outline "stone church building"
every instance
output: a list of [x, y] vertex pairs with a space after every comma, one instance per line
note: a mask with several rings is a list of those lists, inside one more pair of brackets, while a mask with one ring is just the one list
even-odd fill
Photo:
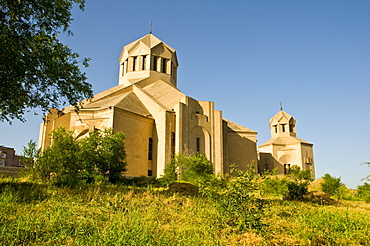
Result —
[[288, 174], [291, 166], [296, 165], [300, 167], [303, 170], [311, 169], [313, 177], [315, 177], [315, 173], [313, 159], [313, 144], [305, 141], [296, 137], [296, 120], [290, 115], [282, 110], [270, 119], [269, 126], [270, 124], [271, 139], [259, 146], [259, 172], [266, 170], [270, 171], [276, 168], [279, 174]]
[[[259, 162], [256, 141], [257, 132], [223, 118], [222, 111], [215, 110], [214, 102], [204, 101], [199, 101], [185, 95], [177, 89], [177, 73], [178, 63], [176, 51], [153, 35], [149, 34], [123, 47], [119, 60], [120, 67], [119, 78], [119, 85], [98, 94], [92, 98], [82, 101], [82, 107], [77, 113], [72, 105], [61, 110], [51, 109], [40, 128], [39, 147], [43, 150], [50, 146], [50, 135], [52, 131], [62, 126], [69, 130], [73, 130], [77, 138], [82, 138], [95, 130], [100, 130], [111, 128], [116, 132], [121, 131], [126, 135], [127, 171], [126, 176], [161, 176], [165, 166], [176, 153], [191, 154], [204, 153], [213, 164], [216, 173], [223, 174], [228, 173], [230, 164], [236, 163], [240, 169], [246, 170], [251, 163], [258, 170], [270, 169], [278, 167], [280, 172], [285, 172], [281, 165], [288, 164], [292, 165], [297, 164], [304, 168], [313, 166], [313, 159], [310, 159], [311, 166], [303, 165], [304, 162], [296, 162], [300, 158], [280, 157], [282, 151], [292, 156], [307, 153], [303, 151], [290, 151], [291, 148], [310, 148], [312, 154], [312, 145], [302, 140], [300, 147], [288, 141], [284, 142], [287, 137], [295, 137], [295, 125], [292, 131], [286, 126], [287, 132], [279, 131], [273, 135], [273, 139], [267, 142], [260, 147], [271, 155], [262, 154], [263, 161]], [[272, 127], [284, 125], [283, 120], [279, 119], [272, 122]], [[290, 116], [282, 111], [277, 114]]]

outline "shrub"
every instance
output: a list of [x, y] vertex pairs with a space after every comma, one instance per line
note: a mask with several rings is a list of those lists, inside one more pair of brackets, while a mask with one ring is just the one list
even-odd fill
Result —
[[181, 154], [177, 154], [171, 161], [169, 164], [167, 164], [164, 170], [164, 174], [160, 179], [163, 184], [169, 185], [173, 183], [179, 179], [190, 182], [196, 185], [199, 185], [209, 179], [212, 174], [213, 176], [213, 166], [204, 154], [198, 154], [189, 156]]
[[227, 179], [213, 176], [214, 178], [209, 180], [206, 184], [201, 187], [200, 192], [211, 200], [228, 225], [235, 226], [238, 230], [255, 229], [261, 229], [264, 224], [262, 221], [266, 207], [266, 202], [254, 196], [258, 188], [259, 177], [251, 165], [249, 171], [242, 171], [235, 168], [235, 165], [231, 172], [232, 176]]
[[288, 176], [289, 180], [290, 179], [287, 183], [287, 192], [285, 196], [286, 199], [291, 200], [303, 200], [305, 195], [307, 195], [308, 191], [308, 187], [310, 183], [313, 179], [312, 180], [311, 170], [301, 170], [299, 166], [294, 165], [290, 170], [290, 174]]
[[285, 177], [282, 178], [276, 175], [272, 174], [263, 175], [265, 176], [260, 184], [260, 191], [261, 195], [266, 195], [281, 196], [287, 193], [288, 189], [287, 185], [288, 179]]
[[368, 183], [364, 183], [364, 184], [357, 187], [357, 195], [362, 199], [369, 203], [370, 203], [370, 184]]
[[173, 160], [165, 166], [164, 173], [160, 179], [159, 180], [160, 183], [168, 186], [174, 183], [178, 179], [178, 175], [176, 163], [173, 158]]
[[343, 185], [343, 184], [340, 177], [336, 178], [331, 176], [331, 175], [327, 173], [322, 177], [323, 181], [321, 184], [321, 190], [324, 192], [329, 194], [333, 196], [338, 195], [339, 195], [341, 185], [342, 187]]
[[126, 154], [124, 144], [125, 136], [121, 133], [113, 133], [112, 128], [102, 132], [96, 131], [86, 138], [81, 140], [76, 140], [73, 135], [73, 131], [67, 132], [64, 128], [60, 128], [52, 133], [52, 145], [41, 153], [35, 164], [35, 172], [42, 180], [49, 180], [58, 185], [67, 185], [72, 186], [81, 182], [90, 183], [100, 180], [99, 176], [107, 177], [111, 183], [120, 179], [121, 173], [125, 171], [126, 164], [125, 160]]

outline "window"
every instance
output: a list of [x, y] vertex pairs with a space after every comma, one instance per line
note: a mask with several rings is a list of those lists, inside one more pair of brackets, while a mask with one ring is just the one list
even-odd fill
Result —
[[138, 60], [137, 57], [133, 57], [133, 67], [132, 71], [134, 71], [139, 70], [136, 68], [138, 68], [137, 64]]
[[157, 71], [157, 69], [158, 57], [157, 56], [153, 56], [153, 70], [156, 71]]
[[285, 124], [280, 125], [282, 126], [282, 132], [285, 132]]
[[153, 171], [152, 170], [148, 170], [148, 176], [153, 176]]
[[199, 153], [200, 151], [200, 138], [196, 138], [196, 152]]
[[153, 148], [153, 139], [151, 138], [149, 138], [148, 153], [148, 160], [152, 160]]
[[167, 63], [168, 59], [162, 58], [162, 70], [161, 70], [163, 73], [167, 73]]
[[122, 76], [124, 76], [125, 72], [125, 66], [126, 62], [125, 60], [122, 64]]
[[174, 158], [175, 156], [175, 132], [171, 132], [171, 158]]
[[289, 126], [290, 132], [293, 132], [294, 128], [294, 125], [290, 124]]
[[146, 64], [147, 58], [146, 60], [147, 56], [145, 55], [143, 56], [142, 57], [142, 70], [146, 70]]
[[284, 164], [284, 174], [287, 175], [290, 173], [290, 164]]
[[275, 131], [276, 134], [278, 131], [277, 125], [272, 126], [274, 127]]

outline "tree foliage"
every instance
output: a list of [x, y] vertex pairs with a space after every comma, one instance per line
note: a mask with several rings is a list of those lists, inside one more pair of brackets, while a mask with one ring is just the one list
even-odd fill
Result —
[[50, 179], [59, 184], [74, 184], [82, 181], [90, 183], [94, 181], [98, 176], [105, 177], [110, 181], [114, 182], [118, 180], [122, 172], [126, 171], [126, 164], [125, 159], [126, 155], [124, 143], [125, 136], [121, 132], [113, 133], [112, 128], [101, 132], [95, 131], [87, 138], [80, 140], [75, 139], [72, 131], [67, 132], [64, 128], [60, 128], [52, 133], [52, 146], [42, 152], [36, 162], [36, 172], [42, 179], [46, 180]]
[[285, 197], [290, 200], [303, 200], [305, 195], [308, 193], [308, 187], [310, 183], [313, 179], [312, 178], [311, 170], [309, 169], [305, 170], [301, 170], [299, 166], [295, 165], [294, 165], [290, 168], [290, 172], [288, 176], [290, 180], [286, 183], [287, 185], [287, 192]]
[[264, 200], [256, 197], [259, 185], [259, 176], [251, 164], [246, 172], [237, 168], [237, 165], [231, 164], [230, 176], [223, 178], [214, 176], [201, 186], [200, 192], [212, 201], [212, 202], [228, 225], [235, 226], [238, 230], [257, 229], [261, 229], [264, 224], [262, 220], [267, 205]]
[[[65, 101], [74, 106], [83, 99], [92, 96], [91, 85], [87, 83], [85, 73], [81, 72], [78, 65], [78, 54], [74, 52], [67, 46], [59, 42], [58, 35], [61, 31], [70, 33], [69, 26], [72, 20], [71, 15], [71, 8], [74, 3], [79, 4], [80, 10], [84, 8], [85, 0], [58, 0], [54, 1], [44, 0], [0, 0], [0, 109], [0, 121], [10, 121], [15, 118], [24, 121], [23, 114], [31, 108], [41, 107], [44, 111], [51, 107], [57, 108], [59, 104]], [[88, 66], [87, 59], [83, 59], [83, 65]]]
[[162, 183], [169, 185], [174, 182], [178, 179], [191, 182], [197, 185], [202, 182], [206, 179], [213, 174], [213, 166], [211, 162], [207, 158], [204, 154], [198, 154], [187, 156], [189, 155], [178, 154], [172, 159], [170, 163], [167, 164], [164, 170], [164, 174], [161, 178]]
[[22, 164], [26, 167], [33, 172], [35, 162], [37, 157], [38, 157], [39, 151], [38, 151], [36, 142], [31, 139], [26, 146], [23, 147], [23, 152], [20, 158]]
[[370, 183], [364, 183], [364, 184], [357, 187], [357, 195], [364, 200], [369, 203], [370, 203]]
[[340, 187], [345, 185], [342, 182], [340, 177], [336, 178], [327, 173], [321, 178], [323, 179], [323, 183], [321, 183], [321, 190], [326, 193], [331, 194], [329, 195], [335, 196], [339, 195], [340, 191]]

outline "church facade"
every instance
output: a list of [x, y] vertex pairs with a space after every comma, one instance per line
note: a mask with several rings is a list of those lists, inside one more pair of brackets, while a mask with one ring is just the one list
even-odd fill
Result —
[[305, 141], [296, 137], [296, 120], [290, 115], [281, 109], [276, 115], [271, 118], [269, 122], [271, 137], [271, 139], [259, 146], [259, 171], [272, 171], [273, 169], [277, 169], [278, 174], [289, 174], [289, 170], [293, 165], [297, 165], [303, 170], [311, 169], [314, 179], [315, 175], [313, 152], [313, 144]]
[[82, 107], [77, 113], [72, 105], [61, 110], [51, 109], [40, 128], [39, 147], [43, 150], [50, 146], [51, 142], [50, 136], [51, 132], [62, 126], [69, 130], [73, 130], [76, 138], [83, 138], [93, 131], [112, 128], [114, 132], [123, 132], [126, 136], [127, 169], [126, 176], [161, 176], [166, 164], [170, 162], [174, 155], [178, 153], [189, 155], [202, 152], [213, 163], [216, 174], [224, 174], [229, 172], [230, 164], [235, 163], [239, 169], [246, 170], [251, 163], [257, 170], [262, 168], [258, 158], [256, 139], [257, 132], [223, 118], [222, 111], [215, 110], [214, 102], [206, 101], [199, 101], [185, 95], [177, 89], [177, 73], [178, 63], [176, 51], [153, 35], [149, 34], [123, 47], [119, 60], [120, 68], [118, 85], [81, 102]]

